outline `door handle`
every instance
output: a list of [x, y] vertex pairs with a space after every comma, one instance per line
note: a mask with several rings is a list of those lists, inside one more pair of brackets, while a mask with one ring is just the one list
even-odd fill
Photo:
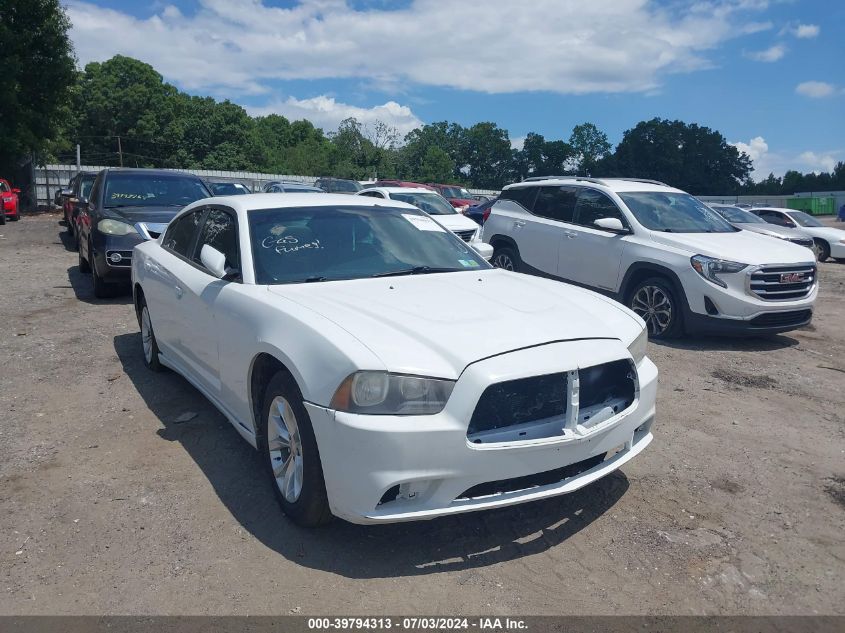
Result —
[[177, 298], [181, 299], [183, 295], [183, 289], [179, 286], [178, 285], [173, 287]]
[[573, 232], [569, 231], [564, 231], [564, 234], [568, 237], [566, 238], [572, 239], [577, 237], [577, 234]]
[[515, 220], [513, 225], [515, 229], [520, 228], [521, 228], [526, 224], [524, 223], [526, 222], [517, 220], [516, 222]]

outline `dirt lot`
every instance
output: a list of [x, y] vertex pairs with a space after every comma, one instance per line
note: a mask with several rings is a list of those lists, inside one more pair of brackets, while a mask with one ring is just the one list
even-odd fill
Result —
[[559, 614], [664, 613], [845, 614], [845, 264], [821, 265], [822, 292], [812, 327], [770, 340], [704, 340], [649, 346], [661, 373], [655, 441], [645, 453], [618, 473], [568, 497], [511, 509], [414, 524], [362, 527], [339, 522], [313, 532], [293, 527], [279, 511], [253, 451], [198, 392], [174, 373], [152, 374], [143, 367], [138, 328], [128, 299], [96, 301], [55, 216], [46, 215], [0, 227], [0, 614], [399, 614]]

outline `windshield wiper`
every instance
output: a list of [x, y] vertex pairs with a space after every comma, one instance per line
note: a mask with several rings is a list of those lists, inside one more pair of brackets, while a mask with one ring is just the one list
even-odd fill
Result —
[[327, 277], [323, 276], [312, 276], [302, 280], [302, 283], [311, 283], [327, 281], [328, 279]]
[[371, 275], [372, 278], [421, 274], [425, 274], [445, 272], [453, 272], [463, 270], [458, 268], [444, 267], [416, 266], [411, 268], [393, 271], [378, 273]]

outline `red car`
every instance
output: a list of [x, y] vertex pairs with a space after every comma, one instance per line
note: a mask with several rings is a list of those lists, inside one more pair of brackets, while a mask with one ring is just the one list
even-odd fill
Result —
[[387, 180], [379, 180], [370, 186], [377, 187], [400, 187], [417, 188], [430, 189], [435, 191], [434, 187], [416, 182], [396, 180], [389, 179]]
[[436, 190], [445, 198], [449, 201], [451, 205], [461, 213], [465, 213], [469, 207], [476, 205], [479, 202], [473, 198], [471, 193], [463, 187], [459, 185], [450, 185], [444, 184], [428, 183], [428, 185]]
[[5, 224], [7, 218], [13, 221], [20, 220], [19, 200], [18, 195], [20, 192], [20, 188], [13, 188], [7, 180], [0, 178], [0, 200], [2, 200], [2, 213], [0, 213], [0, 224]]

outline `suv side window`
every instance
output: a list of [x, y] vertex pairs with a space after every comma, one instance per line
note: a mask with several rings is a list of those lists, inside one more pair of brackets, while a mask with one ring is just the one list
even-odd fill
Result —
[[509, 200], [517, 203], [529, 211], [532, 209], [537, 192], [538, 187], [519, 187], [503, 190], [498, 200]]
[[178, 219], [169, 226], [162, 242], [163, 247], [182, 257], [189, 258], [189, 252], [199, 229], [205, 209], [198, 209]]
[[229, 213], [221, 209], [212, 208], [207, 215], [198, 241], [194, 252], [193, 261], [202, 266], [200, 255], [203, 246], [207, 244], [224, 254], [226, 258], [227, 267], [236, 269], [240, 269], [237, 226], [236, 219]]
[[579, 192], [575, 208], [575, 223], [584, 226], [595, 228], [594, 221], [601, 218], [615, 218], [620, 220], [625, 227], [629, 224], [615, 203], [607, 196], [602, 192], [592, 189], [585, 188]]
[[578, 192], [577, 188], [568, 186], [540, 187], [534, 204], [533, 213], [539, 216], [562, 222], [572, 223], [573, 219]]

